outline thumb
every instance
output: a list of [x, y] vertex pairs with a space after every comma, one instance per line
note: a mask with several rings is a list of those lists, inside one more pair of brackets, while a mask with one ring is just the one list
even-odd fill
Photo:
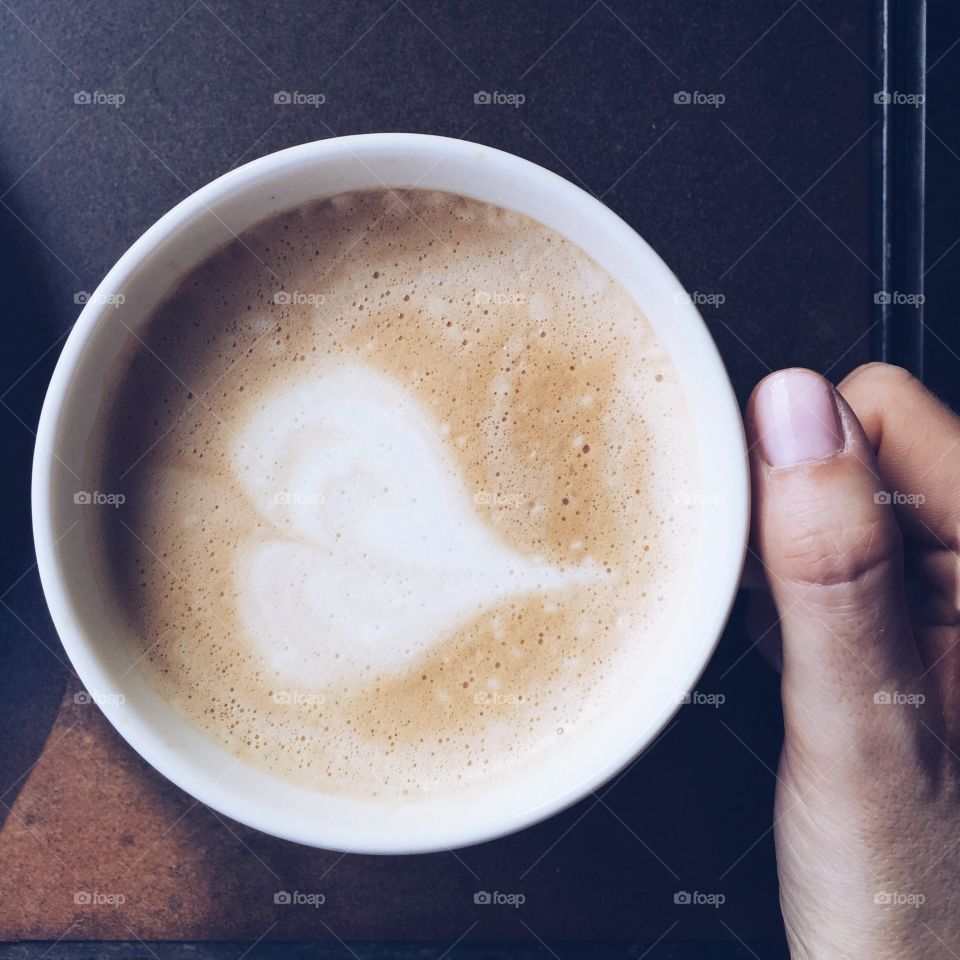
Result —
[[[884, 500], [872, 450], [854, 413], [827, 380], [809, 370], [791, 369], [772, 374], [757, 386], [747, 408], [754, 496], [753, 535], [780, 618], [783, 645], [782, 689], [787, 740], [807, 744], [818, 762], [875, 730], [883, 693], [914, 692], [923, 672], [909, 625], [903, 576], [901, 535], [891, 508]], [[891, 732], [880, 722], [881, 737]]]

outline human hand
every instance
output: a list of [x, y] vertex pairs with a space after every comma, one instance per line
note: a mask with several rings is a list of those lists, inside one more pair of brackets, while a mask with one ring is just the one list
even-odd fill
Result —
[[[747, 616], [761, 645], [781, 667], [785, 738], [779, 765], [774, 821], [781, 904], [793, 958], [916, 958], [960, 956], [960, 654], [958, 563], [960, 531], [960, 420], [903, 370], [875, 363], [855, 371], [835, 390], [819, 375], [800, 370], [781, 371], [760, 382], [747, 406], [747, 425], [754, 491], [753, 536], [773, 602], [757, 595]], [[765, 623], [764, 606], [777, 613]]]

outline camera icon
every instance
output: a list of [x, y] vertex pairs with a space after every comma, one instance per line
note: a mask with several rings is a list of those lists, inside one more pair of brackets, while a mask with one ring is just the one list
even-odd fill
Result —
[[879, 491], [874, 494], [874, 502], [879, 505], [890, 505], [893, 501], [893, 495], [888, 491]]
[[89, 905], [92, 901], [92, 897], [90, 893], [86, 891], [79, 891], [74, 893], [74, 903], [78, 905]]
[[279, 91], [274, 93], [273, 102], [276, 104], [284, 105], [292, 103], [292, 95], [287, 91]]
[[878, 691], [874, 696], [874, 703], [880, 705], [890, 704], [893, 701], [890, 693], [886, 691]]
[[673, 100], [675, 104], [684, 105], [691, 103], [691, 94], [686, 91], [679, 91], [674, 94]]
[[274, 903], [280, 905], [288, 905], [293, 901], [290, 893], [286, 891], [279, 891], [274, 894]]
[[888, 304], [892, 303], [892, 293], [885, 291], [879, 291], [874, 294], [874, 303], [878, 305]]
[[674, 893], [673, 902], [679, 905], [687, 905], [691, 904], [692, 900], [691, 894], [686, 891], [679, 891]]
[[480, 905], [489, 905], [492, 901], [492, 897], [490, 893], [486, 891], [479, 891], [474, 893], [474, 903]]
[[874, 899], [874, 903], [878, 905], [890, 905], [893, 901], [892, 893], [880, 891], [875, 894]]
[[292, 303], [292, 294], [286, 291], [277, 291], [274, 295], [273, 299], [275, 304], [282, 305], [288, 305]]
[[92, 103], [92, 95], [87, 91], [79, 91], [74, 93], [73, 100], [75, 104], [88, 104]]
[[490, 93], [486, 91], [479, 91], [474, 94], [474, 103], [480, 105], [488, 104], [492, 103], [492, 97]]
[[74, 293], [73, 299], [75, 304], [80, 305], [84, 305], [90, 300], [91, 294], [87, 291], [79, 291]]
[[874, 103], [880, 105], [890, 104], [894, 101], [891, 93], [883, 91], [874, 94]]
[[92, 702], [92, 698], [87, 691], [79, 691], [74, 694], [74, 703], [80, 705], [88, 704]]
[[75, 504], [82, 505], [88, 505], [92, 503], [92, 495], [86, 491], [77, 491], [74, 495], [73, 500]]

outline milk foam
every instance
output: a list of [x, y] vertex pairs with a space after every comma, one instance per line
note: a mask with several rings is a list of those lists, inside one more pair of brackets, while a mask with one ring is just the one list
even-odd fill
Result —
[[669, 358], [635, 303], [597, 264], [554, 232], [515, 213], [453, 195], [424, 191], [368, 191], [302, 207], [253, 228], [186, 276], [128, 347], [109, 389], [87, 488], [125, 493], [123, 508], [86, 511], [101, 549], [103, 590], [115, 598], [120, 631], [138, 668], [171, 705], [206, 735], [244, 760], [311, 789], [392, 800], [451, 791], [504, 774], [557, 749], [617, 697], [632, 696], [631, 679], [668, 653], [672, 615], [687, 596], [686, 571], [696, 544], [698, 500], [681, 494], [698, 486], [685, 400]]
[[271, 396], [269, 404], [240, 426], [233, 439], [233, 463], [243, 489], [269, 524], [240, 544], [234, 563], [240, 620], [262, 657], [287, 681], [324, 686], [404, 670], [466, 618], [478, 615], [511, 595], [571, 587], [605, 577], [603, 569], [591, 559], [566, 569], [510, 550], [480, 522], [459, 470], [441, 443], [441, 431], [403, 390], [369, 369], [349, 364], [303, 381]]

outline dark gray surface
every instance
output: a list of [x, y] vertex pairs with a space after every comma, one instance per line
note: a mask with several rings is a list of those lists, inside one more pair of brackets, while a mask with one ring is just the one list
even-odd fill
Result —
[[[152, 4], [100, 0], [46, 6], [11, 0], [0, 5], [0, 70], [5, 100], [0, 219], [7, 323], [1, 385], [7, 458], [3, 614], [0, 720], [14, 733], [0, 748], [0, 777], [6, 786], [38, 754], [65, 678], [58, 646], [30, 566], [28, 479], [31, 433], [61, 338], [76, 317], [75, 293], [91, 289], [140, 232], [188, 193], [239, 163], [292, 144], [336, 134], [406, 129], [462, 137], [506, 149], [546, 166], [600, 196], [658, 250], [689, 290], [724, 295], [723, 307], [703, 310], [741, 398], [769, 368], [806, 364], [837, 378], [865, 358], [874, 279], [868, 266], [868, 155], [872, 91], [869, 1], [741, 3], [490, 2], [241, 3], [224, 0]], [[465, 854], [470, 863], [490, 863], [507, 879], [529, 866], [531, 846], [552, 850], [537, 873], [537, 930], [580, 925], [587, 936], [697, 938], [778, 942], [780, 927], [771, 835], [771, 806], [781, 731], [776, 679], [748, 648], [737, 610], [701, 689], [726, 695], [722, 709], [687, 708], [658, 747], [596, 805], [592, 799], [520, 837]], [[725, 891], [727, 906], [709, 914], [662, 907], [678, 887]], [[395, 862], [395, 894], [437, 874], [426, 856]], [[273, 104], [277, 90], [323, 93], [327, 103], [317, 108]], [[478, 89], [523, 93], [522, 108], [473, 104]], [[723, 93], [721, 108], [674, 103], [677, 91]], [[73, 103], [77, 91], [123, 93], [122, 107]], [[461, 905], [438, 900], [436, 916], [455, 921]], [[482, 924], [470, 937], [499, 936]], [[510, 935], [531, 939], [519, 922]]]
[[566, 960], [715, 960], [746, 960], [758, 957], [757, 950], [763, 950], [763, 960], [778, 960], [786, 954], [768, 946], [718, 942], [686, 944], [668, 943], [558, 943], [551, 945], [489, 942], [482, 944], [397, 943], [303, 944], [288, 942], [261, 943], [252, 947], [245, 943], [189, 942], [179, 944], [135, 941], [92, 944], [39, 941], [27, 944], [0, 945], [0, 960], [150, 960], [242, 960], [338, 960], [352, 956], [357, 960], [519, 960], [547, 960], [561, 956]]

